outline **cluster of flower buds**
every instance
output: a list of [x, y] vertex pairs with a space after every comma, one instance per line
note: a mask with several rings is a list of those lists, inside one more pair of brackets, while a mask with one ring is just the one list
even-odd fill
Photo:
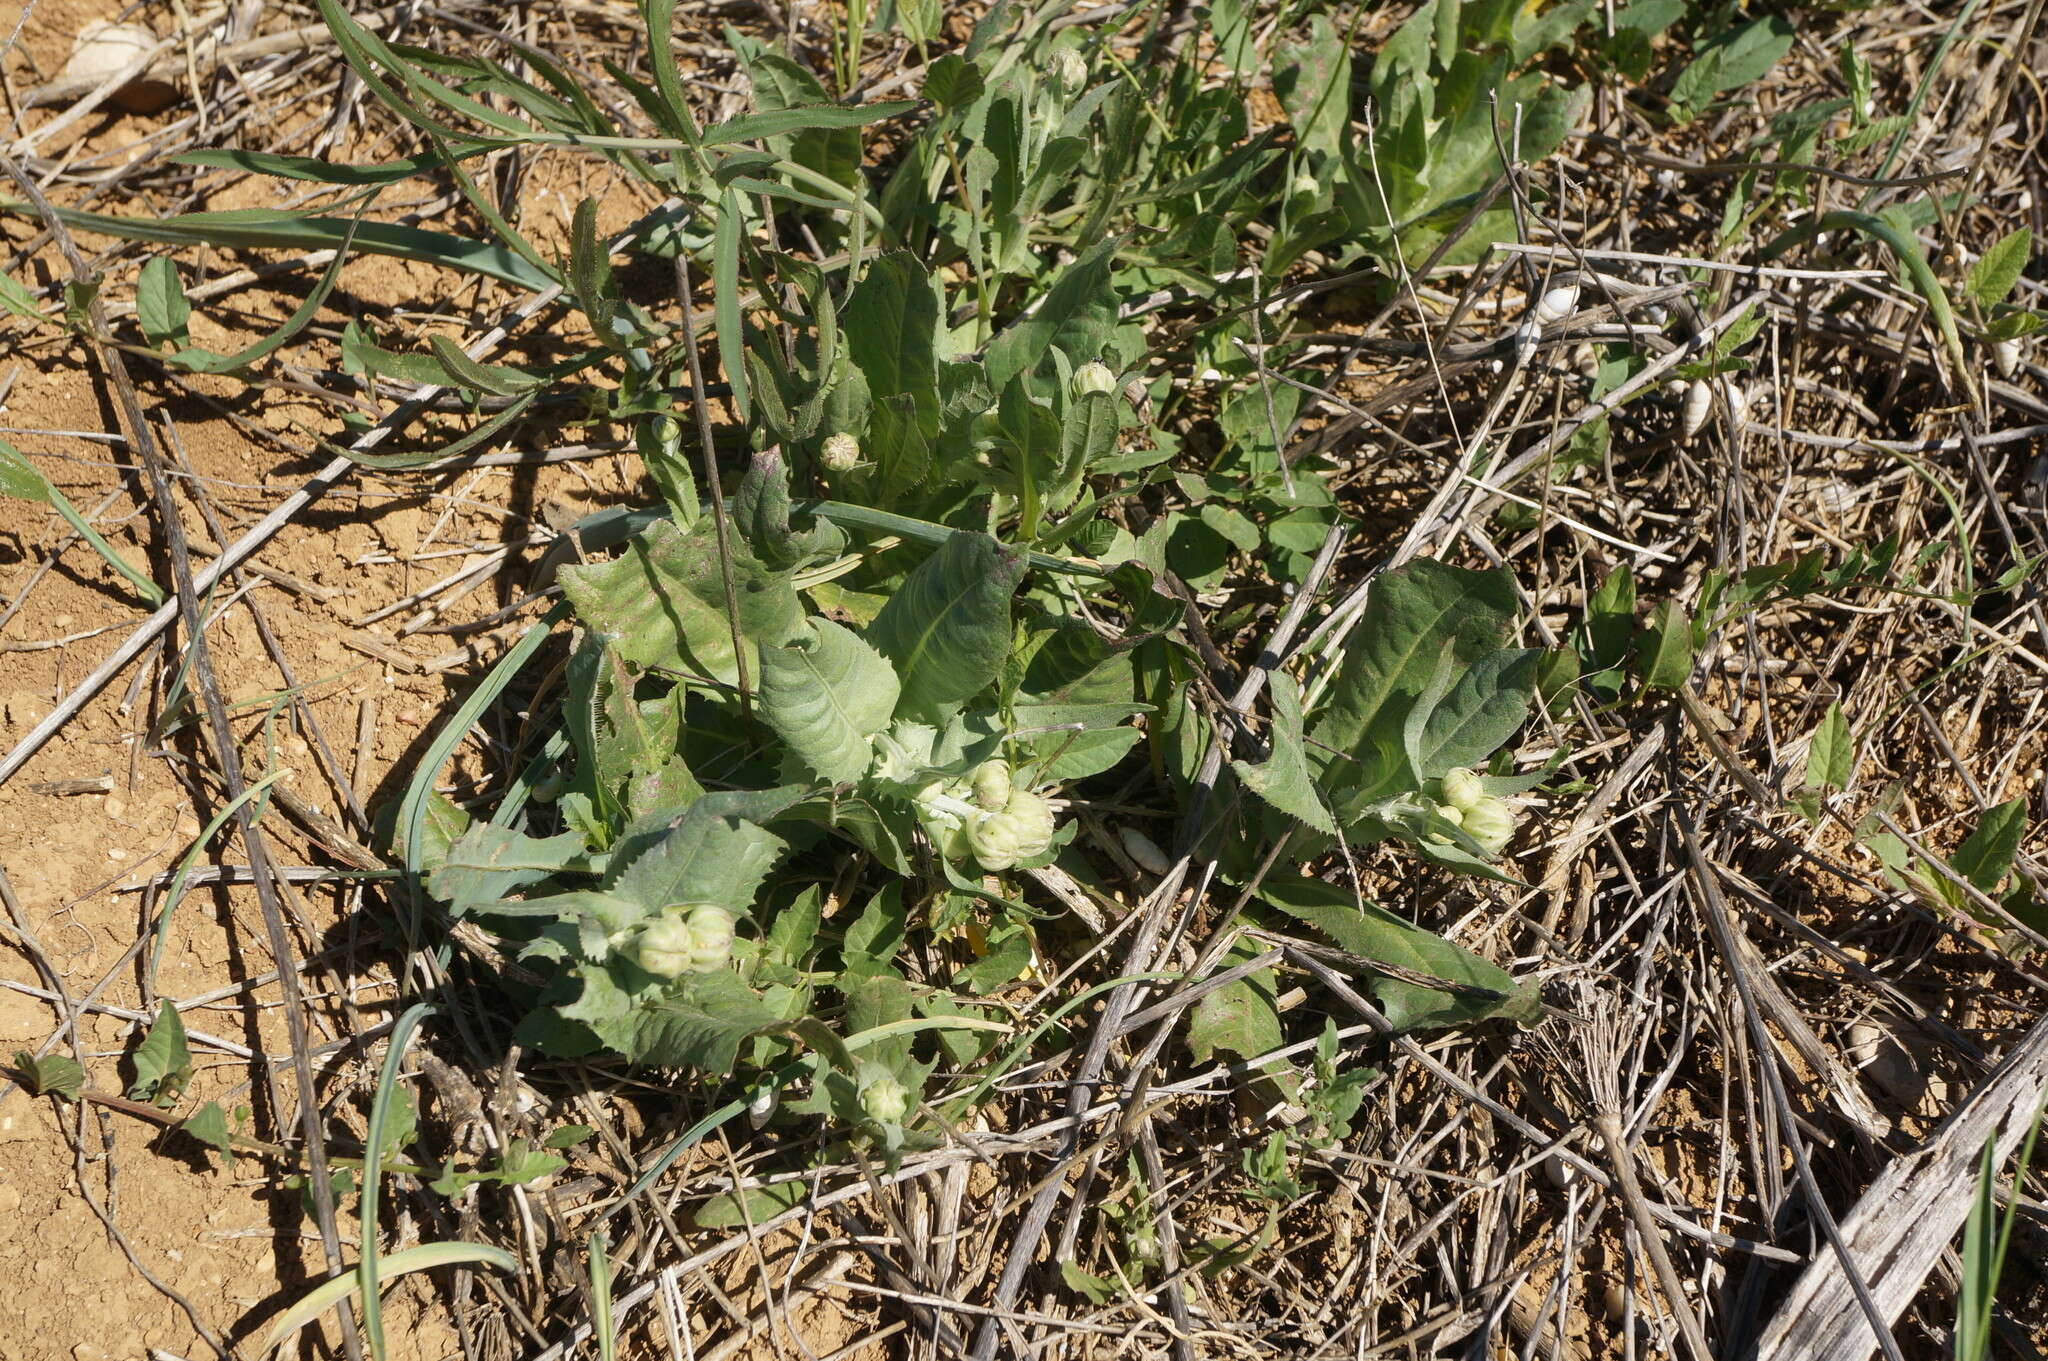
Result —
[[985, 870], [1000, 871], [1045, 854], [1056, 828], [1052, 811], [1044, 797], [1015, 785], [1009, 765], [999, 759], [982, 763], [967, 780], [929, 783], [914, 796], [919, 818], [939, 854], [948, 859], [972, 857]]
[[684, 904], [667, 908], [660, 916], [644, 925], [633, 942], [634, 958], [643, 969], [659, 977], [674, 979], [686, 973], [707, 973], [723, 968], [730, 959], [736, 922], [735, 915], [722, 906], [711, 904]]
[[1506, 802], [1485, 792], [1481, 777], [1469, 770], [1457, 769], [1447, 773], [1441, 780], [1441, 802], [1436, 805], [1436, 812], [1445, 820], [1461, 828], [1489, 856], [1498, 856], [1505, 848], [1515, 832], [1515, 814]]

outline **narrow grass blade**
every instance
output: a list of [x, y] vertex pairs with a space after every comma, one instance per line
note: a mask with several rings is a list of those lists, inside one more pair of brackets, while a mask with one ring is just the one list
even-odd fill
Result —
[[0, 495], [48, 504], [118, 573], [135, 587], [152, 606], [161, 606], [167, 597], [163, 589], [129, 563], [89, 524], [73, 504], [19, 451], [5, 441], [0, 439]]
[[409, 1008], [398, 1020], [389, 1039], [369, 1119], [361, 1181], [359, 1216], [361, 1226], [360, 1257], [357, 1272], [365, 1331], [374, 1361], [384, 1361], [386, 1353], [381, 1314], [379, 1241], [377, 1205], [386, 1128], [392, 1095], [408, 1042], [420, 1023], [438, 1008], [424, 1001]]
[[[494, 1245], [454, 1242], [417, 1245], [384, 1258], [381, 1271], [385, 1280], [437, 1267], [477, 1263], [516, 1273], [519, 1264], [513, 1254]], [[298, 1330], [356, 1292], [361, 1278], [353, 1267], [320, 1284], [282, 1314], [265, 1339], [263, 1350], [269, 1354]]]

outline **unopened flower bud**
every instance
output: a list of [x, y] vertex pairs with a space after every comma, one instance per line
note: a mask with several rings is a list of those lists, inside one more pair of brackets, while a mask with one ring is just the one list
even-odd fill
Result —
[[1055, 89], [1061, 94], [1069, 98], [1078, 93], [1085, 87], [1089, 75], [1086, 59], [1072, 47], [1063, 47], [1056, 50], [1051, 56], [1047, 73]]
[[1008, 806], [1012, 793], [1011, 771], [1007, 763], [1000, 760], [992, 760], [983, 763], [974, 773], [972, 781], [972, 796], [978, 806], [988, 812], [997, 812]]
[[822, 447], [822, 461], [827, 469], [838, 473], [850, 470], [858, 465], [861, 459], [861, 449], [857, 438], [849, 433], [836, 433], [826, 438]]
[[976, 860], [985, 870], [1000, 871], [1044, 854], [1050, 846], [1055, 827], [1052, 811], [1043, 797], [1019, 788], [1013, 791], [1003, 811], [986, 814], [967, 825], [967, 840]]
[[1091, 361], [1076, 369], [1072, 378], [1072, 387], [1077, 396], [1085, 396], [1097, 393], [1112, 393], [1116, 386], [1116, 374], [1100, 361]]
[[1481, 778], [1473, 771], [1461, 768], [1449, 771], [1440, 779], [1444, 802], [1462, 811], [1473, 806], [1486, 797]]
[[1474, 840], [1489, 857], [1499, 855], [1511, 840], [1515, 829], [1515, 815], [1507, 804], [1498, 799], [1487, 798], [1464, 810], [1462, 825], [1464, 832]]
[[910, 1095], [904, 1084], [892, 1077], [884, 1076], [875, 1079], [861, 1089], [860, 1098], [864, 1112], [872, 1119], [885, 1124], [902, 1124], [911, 1107]]

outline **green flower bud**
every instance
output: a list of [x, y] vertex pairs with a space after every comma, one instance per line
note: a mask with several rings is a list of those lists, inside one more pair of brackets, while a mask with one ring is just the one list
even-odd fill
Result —
[[1455, 826], [1463, 826], [1464, 813], [1459, 807], [1453, 804], [1435, 805], [1435, 812], [1441, 819]]
[[1062, 95], [1070, 98], [1081, 91], [1086, 85], [1089, 74], [1086, 59], [1071, 47], [1064, 47], [1055, 51], [1051, 56], [1047, 73], [1054, 88]]
[[903, 1083], [892, 1077], [885, 1076], [876, 1078], [861, 1089], [860, 1098], [863, 1109], [869, 1118], [885, 1124], [901, 1124], [910, 1112], [911, 1106], [910, 1094]]
[[695, 972], [711, 972], [723, 967], [730, 958], [734, 938], [736, 921], [734, 914], [719, 905], [703, 904], [691, 909], [686, 920], [692, 938], [691, 967]]
[[1503, 851], [1514, 834], [1516, 823], [1514, 812], [1507, 804], [1496, 798], [1486, 798], [1464, 809], [1462, 828], [1481, 848], [1488, 856], [1497, 856]]
[[826, 438], [822, 447], [822, 461], [828, 470], [839, 472], [848, 471], [858, 466], [861, 460], [861, 449], [857, 438], [849, 433], [836, 433]]
[[959, 860], [969, 854], [966, 825], [974, 806], [966, 802], [972, 790], [965, 782], [948, 782], [933, 781], [917, 791], [912, 800], [920, 823], [932, 842], [936, 853], [946, 860]]
[[724, 908], [710, 903], [675, 907], [643, 927], [634, 942], [634, 959], [643, 969], [660, 977], [673, 979], [690, 972], [710, 972], [722, 967], [729, 959], [734, 936], [735, 916]]
[[663, 917], [649, 923], [642, 929], [635, 942], [635, 961], [648, 972], [660, 977], [672, 979], [692, 970], [694, 934], [687, 922], [671, 917]]
[[975, 803], [986, 812], [998, 812], [1008, 804], [1012, 793], [1011, 771], [1007, 763], [998, 759], [985, 762], [975, 771], [972, 780], [972, 795]]
[[976, 860], [985, 870], [1000, 871], [1045, 854], [1055, 829], [1051, 808], [1042, 797], [1022, 789], [1014, 790], [1002, 812], [988, 814], [969, 823], [967, 830], [968, 844]]
[[1480, 777], [1474, 772], [1464, 769], [1456, 769], [1446, 773], [1441, 780], [1442, 793], [1444, 802], [1460, 810], [1468, 810], [1486, 797]]
[[1072, 375], [1072, 388], [1077, 398], [1097, 393], [1113, 393], [1117, 384], [1116, 374], [1105, 364], [1099, 361], [1091, 361], [1077, 368]]

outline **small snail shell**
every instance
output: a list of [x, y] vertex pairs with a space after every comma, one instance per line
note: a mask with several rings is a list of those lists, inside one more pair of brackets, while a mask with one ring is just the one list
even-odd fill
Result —
[[1573, 282], [1552, 287], [1543, 294], [1535, 308], [1535, 323], [1540, 326], [1548, 326], [1566, 319], [1574, 314], [1580, 294], [1579, 284]]
[[1698, 434], [1704, 427], [1712, 408], [1713, 400], [1712, 388], [1704, 379], [1695, 379], [1687, 386], [1684, 396], [1680, 428], [1682, 437], [1689, 440]]
[[[60, 74], [60, 79], [105, 81], [157, 48], [160, 39], [149, 29], [140, 25], [97, 21], [83, 25], [76, 38], [74, 48]], [[128, 112], [146, 114], [161, 111], [177, 98], [176, 86], [141, 74], [111, 94], [111, 103]]]
[[2015, 339], [2005, 339], [1996, 342], [1993, 347], [1994, 366], [2000, 377], [2010, 380], [2014, 377], [2019, 367], [2021, 357], [2019, 340]]
[[1165, 852], [1149, 836], [1133, 827], [1125, 826], [1118, 829], [1119, 842], [1126, 855], [1140, 868], [1153, 875], [1165, 875], [1171, 867], [1171, 862]]

